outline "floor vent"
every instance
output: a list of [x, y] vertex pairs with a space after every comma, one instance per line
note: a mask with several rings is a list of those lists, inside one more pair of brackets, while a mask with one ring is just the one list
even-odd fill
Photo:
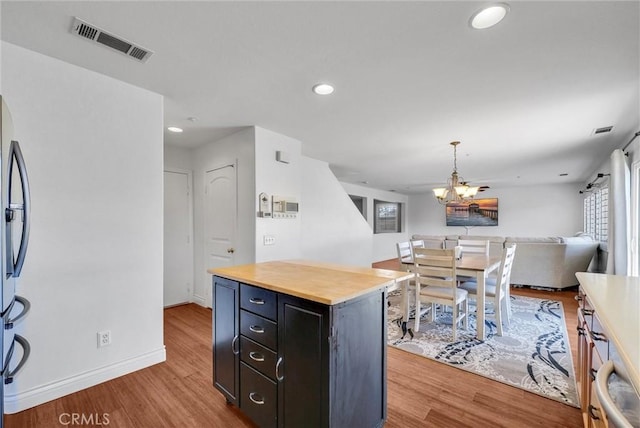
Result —
[[154, 52], [112, 34], [108, 33], [101, 29], [93, 25], [74, 17], [71, 32], [82, 38], [101, 44], [141, 62], [145, 63]]

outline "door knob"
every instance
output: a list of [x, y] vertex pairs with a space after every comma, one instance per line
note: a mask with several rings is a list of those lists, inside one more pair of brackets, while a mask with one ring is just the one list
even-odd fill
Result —
[[234, 253], [235, 251], [235, 249], [233, 248], [228, 248], [227, 251], [227, 253]]

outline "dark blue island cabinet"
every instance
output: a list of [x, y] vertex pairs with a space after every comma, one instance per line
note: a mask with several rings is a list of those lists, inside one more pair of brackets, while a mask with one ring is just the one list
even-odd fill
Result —
[[[371, 269], [346, 267], [289, 261], [285, 262], [270, 262], [210, 270], [213, 276], [213, 385], [234, 405], [261, 427], [363, 427], [382, 427], [386, 418], [386, 287], [405, 274]], [[329, 279], [325, 289], [317, 275], [320, 268]], [[361, 284], [356, 287], [344, 282], [348, 278]], [[268, 273], [274, 268], [273, 279]]]

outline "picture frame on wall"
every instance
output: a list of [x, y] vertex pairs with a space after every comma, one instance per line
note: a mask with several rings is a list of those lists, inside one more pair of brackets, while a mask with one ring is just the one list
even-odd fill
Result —
[[482, 199], [477, 199], [461, 202], [454, 202], [446, 204], [446, 226], [498, 226], [498, 198], [484, 198]]

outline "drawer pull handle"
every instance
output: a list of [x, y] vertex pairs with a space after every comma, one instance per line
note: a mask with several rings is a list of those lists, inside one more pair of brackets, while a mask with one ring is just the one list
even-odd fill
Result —
[[249, 328], [252, 332], [260, 334], [264, 333], [264, 329], [263, 327], [251, 325]]
[[260, 298], [252, 298], [248, 301], [251, 303], [258, 305], [264, 305], [265, 303], [266, 302], [262, 299]]
[[592, 420], [600, 420], [600, 419], [594, 412], [594, 410], [598, 410], [597, 408], [590, 404], [588, 408], [588, 412]]
[[584, 316], [592, 316], [594, 312], [594, 310], [588, 309], [581, 309], [582, 312]]
[[276, 364], [275, 371], [276, 380], [281, 381], [284, 379], [284, 376], [281, 376], [280, 373], [280, 368], [283, 360], [280, 356]]
[[594, 341], [607, 341], [607, 337], [603, 333], [591, 331], [590, 333], [591, 337]]
[[236, 349], [236, 345], [239, 337], [237, 334], [233, 339], [231, 345], [232, 352], [235, 356], [236, 355], [239, 353], [239, 350]]
[[254, 392], [251, 392], [249, 395], [250, 400], [254, 403], [259, 405], [263, 405], [264, 403], [264, 398], [262, 397], [258, 394]]
[[578, 336], [584, 336], [585, 334], [585, 329], [581, 327], [577, 327], [577, 330]]
[[[608, 380], [611, 375], [616, 372], [616, 368], [614, 362], [609, 359], [598, 371], [594, 389], [601, 406], [601, 412], [605, 414], [609, 422], [609, 426], [624, 427], [632, 427], [632, 424], [622, 412], [611, 396], [609, 392]], [[619, 374], [621, 379], [623, 374]]]
[[263, 362], [264, 360], [264, 356], [261, 354], [257, 352], [250, 352], [249, 355], [252, 360], [259, 362]]

